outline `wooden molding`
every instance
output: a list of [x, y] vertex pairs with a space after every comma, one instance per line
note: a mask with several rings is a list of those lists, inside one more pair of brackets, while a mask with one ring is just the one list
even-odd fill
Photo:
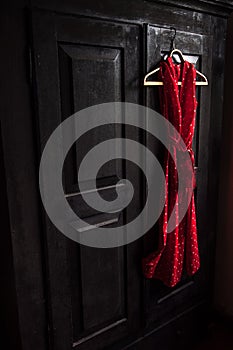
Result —
[[145, 1], [151, 2], [162, 3], [166, 5], [176, 7], [194, 10], [201, 12], [218, 15], [222, 17], [228, 17], [233, 11], [233, 1], [231, 0], [187, 0], [183, 1], [169, 0], [147, 0]]

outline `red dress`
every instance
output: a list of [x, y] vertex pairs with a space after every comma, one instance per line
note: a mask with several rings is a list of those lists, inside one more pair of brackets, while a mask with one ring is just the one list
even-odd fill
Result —
[[[174, 208], [177, 198], [177, 182], [177, 174], [174, 162], [168, 151], [164, 160], [164, 171], [166, 182], [165, 191], [165, 205], [159, 221], [159, 242], [158, 249], [143, 259], [143, 273], [146, 278], [153, 278], [160, 279], [166, 285], [170, 287], [174, 286], [180, 281], [182, 274], [184, 262], [185, 260], [186, 270], [189, 275], [193, 275], [200, 268], [200, 262], [198, 248], [195, 207], [193, 191], [195, 184], [193, 180], [192, 198], [186, 214], [183, 219], [179, 224], [171, 233], [167, 233], [167, 222]], [[178, 65], [174, 63], [170, 56], [166, 61], [160, 63], [160, 78], [164, 84], [160, 89], [160, 95], [161, 111], [162, 115], [172, 123], [182, 137], [186, 145], [194, 168], [194, 156], [192, 148], [192, 142], [194, 134], [197, 103], [196, 96], [196, 71], [193, 65], [186, 61]], [[177, 220], [179, 220], [179, 208], [175, 208]], [[182, 81], [182, 87], [178, 86], [177, 81]]]

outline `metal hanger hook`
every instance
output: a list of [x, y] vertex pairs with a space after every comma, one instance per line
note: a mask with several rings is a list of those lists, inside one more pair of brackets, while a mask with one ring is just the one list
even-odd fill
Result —
[[171, 28], [169, 29], [174, 31], [174, 35], [171, 42], [171, 50], [174, 50], [175, 48], [175, 44], [176, 32], [176, 28], [174, 27], [169, 27]]

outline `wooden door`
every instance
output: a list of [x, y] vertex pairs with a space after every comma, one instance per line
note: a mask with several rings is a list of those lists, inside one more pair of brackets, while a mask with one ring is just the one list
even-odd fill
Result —
[[[211, 75], [211, 56], [212, 42], [210, 38], [206, 36], [177, 30], [176, 47], [182, 49], [185, 59], [194, 64], [197, 69], [205, 74], [209, 80], [209, 87], [197, 88], [197, 96], [198, 104], [195, 133], [194, 137], [193, 146], [195, 157], [195, 161], [197, 186], [195, 192], [199, 246], [201, 261], [201, 269], [191, 278], [184, 273], [182, 280], [175, 288], [169, 288], [164, 286], [160, 281], [152, 280], [147, 280], [145, 287], [145, 309], [147, 324], [156, 322], [160, 325], [165, 324], [169, 319], [173, 319], [178, 313], [181, 313], [202, 301], [206, 294], [210, 275], [209, 270], [210, 257], [208, 253], [209, 237], [207, 228], [208, 226], [208, 209], [206, 205], [208, 185], [208, 163], [209, 151], [207, 141], [209, 137], [210, 115]], [[147, 71], [152, 70], [157, 63], [170, 51], [171, 37], [171, 31], [166, 29], [152, 25], [146, 25], [145, 27], [147, 42]], [[146, 90], [146, 102], [147, 106], [159, 111], [159, 103], [158, 88], [153, 87]], [[158, 227], [156, 226], [145, 236], [145, 253], [150, 252], [152, 246], [157, 247]], [[157, 152], [159, 158], [160, 146], [148, 137], [147, 142], [147, 146]]]
[[[32, 17], [33, 36], [34, 76], [37, 105], [38, 143], [40, 155], [52, 131], [64, 120], [75, 112], [95, 104], [115, 101], [140, 102], [139, 90], [140, 62], [140, 28], [136, 25], [72, 16], [67, 16], [34, 11]], [[47, 266], [46, 277], [47, 282], [51, 343], [55, 350], [82, 349], [101, 349], [138, 330], [140, 326], [141, 299], [140, 268], [141, 245], [140, 240], [127, 246], [109, 249], [100, 249], [83, 246], [70, 240], [57, 231], [45, 214], [44, 227]], [[122, 225], [136, 216], [141, 207], [140, 190], [135, 192], [133, 203], [120, 214], [100, 214], [84, 204], [79, 192], [77, 181], [77, 169], [83, 157], [91, 147], [106, 139], [125, 136], [139, 141], [139, 131], [110, 125], [105, 128], [93, 130], [76, 142], [70, 151], [64, 166], [64, 187], [70, 206], [89, 222], [107, 226]], [[111, 200], [116, 194], [116, 181], [126, 176], [133, 183], [135, 188], [140, 189], [141, 176], [133, 164], [127, 164], [120, 159], [107, 163], [98, 174], [97, 185], [103, 197]]]

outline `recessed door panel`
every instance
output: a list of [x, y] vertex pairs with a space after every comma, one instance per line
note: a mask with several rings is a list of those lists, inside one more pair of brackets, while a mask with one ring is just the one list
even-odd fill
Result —
[[[124, 24], [84, 18], [78, 18], [47, 13], [34, 12], [32, 21], [33, 25], [33, 34], [36, 92], [38, 108], [38, 141], [40, 153], [55, 128], [64, 120], [74, 113], [88, 107], [101, 103], [121, 101], [140, 103], [138, 86], [140, 74], [140, 28], [136, 25]], [[55, 350], [66, 350], [71, 348], [86, 349], [101, 349], [138, 329], [140, 321], [140, 272], [138, 262], [141, 255], [141, 246], [138, 241], [126, 247], [103, 249], [86, 247], [69, 240], [56, 229], [45, 214], [44, 229], [47, 251], [47, 274], [49, 301], [49, 313], [51, 325], [51, 335]], [[88, 224], [106, 227], [120, 226], [134, 216], [134, 208], [140, 208], [140, 191], [135, 191], [134, 204], [128, 210], [106, 214], [89, 207], [84, 201], [78, 185], [77, 175], [80, 164], [87, 152], [100, 142], [117, 137], [123, 138], [126, 134], [135, 140], [139, 140], [139, 131], [126, 130], [124, 126], [117, 127], [113, 124], [107, 124], [104, 128], [97, 127], [80, 138], [71, 148], [66, 158], [63, 170], [63, 184], [66, 198], [72, 209], [88, 223], [82, 229], [83, 234], [89, 229]], [[140, 173], [120, 159], [114, 159], [102, 167], [98, 173], [97, 180], [98, 191], [108, 202], [116, 197], [116, 188], [119, 179], [128, 177], [139, 189]], [[92, 177], [82, 179], [85, 183], [85, 190], [89, 193], [96, 190], [90, 186]], [[121, 152], [124, 159], [123, 146]], [[114, 150], [110, 151], [114, 158]]]

